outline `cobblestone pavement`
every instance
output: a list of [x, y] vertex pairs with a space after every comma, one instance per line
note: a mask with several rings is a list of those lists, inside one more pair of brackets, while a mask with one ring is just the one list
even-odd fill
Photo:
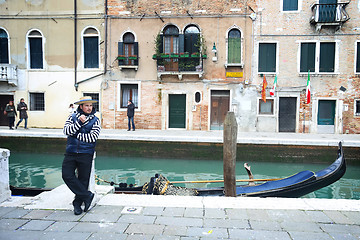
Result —
[[[318, 240], [327, 239], [360, 239], [360, 205], [358, 200], [316, 200], [316, 204], [311, 200], [283, 199], [266, 199], [254, 198], [254, 204], [248, 204], [251, 200], [232, 200], [222, 197], [215, 197], [200, 199], [164, 196], [159, 197], [133, 196], [127, 197], [116, 194], [109, 194], [88, 212], [77, 216], [70, 210], [38, 209], [27, 209], [23, 207], [0, 207], [0, 240], [25, 240], [54, 239], [79, 240], [102, 239], [106, 240], [117, 239], [124, 239], [128, 240], [139, 239], [159, 240], [164, 239], [267, 239], [314, 239]], [[320, 209], [314, 209], [313, 204], [325, 206]], [[335, 209], [337, 204], [340, 210], [330, 210]], [[128, 206], [133, 202], [136, 206]], [[274, 207], [278, 201], [280, 206]], [[298, 204], [300, 209], [295, 209]], [[213, 202], [209, 206], [208, 202]], [[219, 207], [223, 203], [224, 207]]]

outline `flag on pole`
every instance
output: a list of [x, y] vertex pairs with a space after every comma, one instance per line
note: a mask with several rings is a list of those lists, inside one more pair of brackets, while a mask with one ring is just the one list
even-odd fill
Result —
[[274, 81], [274, 83], [272, 89], [270, 91], [270, 96], [275, 96], [275, 93], [277, 85], [277, 76], [276, 74]]
[[306, 91], [306, 104], [309, 104], [311, 99], [311, 95], [310, 84], [310, 69], [308, 72], [307, 86]]
[[263, 77], [263, 83], [261, 95], [262, 95], [262, 99], [265, 103], [266, 101], [266, 92], [267, 82], [264, 74]]

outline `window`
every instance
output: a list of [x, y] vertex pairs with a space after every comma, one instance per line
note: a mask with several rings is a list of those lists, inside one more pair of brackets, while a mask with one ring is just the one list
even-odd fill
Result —
[[187, 26], [184, 32], [184, 52], [192, 53], [196, 53], [200, 52], [200, 33], [199, 29], [195, 26], [193, 25], [189, 25], [191, 26]]
[[[99, 101], [99, 94], [97, 93], [83, 93], [83, 96], [88, 96], [92, 97], [93, 100], [97, 100]], [[96, 103], [93, 103], [93, 107], [94, 107], [96, 111], [99, 111], [99, 102]]]
[[29, 51], [29, 63], [30, 69], [43, 69], [43, 39], [42, 35], [39, 31], [35, 30], [34, 30], [29, 33], [28, 37]]
[[98, 31], [94, 28], [90, 28], [85, 29], [83, 36], [83, 50], [84, 64], [84, 68], [99, 68], [99, 36]]
[[297, 11], [298, 9], [298, 0], [283, 0], [283, 9], [281, 10], [286, 11]]
[[259, 99], [259, 115], [273, 115], [274, 113], [274, 100], [272, 99], [266, 99], [266, 102], [265, 102], [261, 99]]
[[45, 109], [45, 104], [44, 93], [30, 93], [30, 111], [44, 111]]
[[129, 100], [131, 100], [134, 104], [137, 109], [138, 107], [138, 84], [121, 84], [121, 91], [120, 104], [121, 108], [127, 108], [128, 99]]
[[138, 66], [138, 42], [135, 42], [135, 38], [134, 34], [128, 32], [123, 35], [123, 41], [118, 43], [118, 45], [119, 65]]
[[355, 99], [355, 101], [354, 112], [356, 116], [360, 116], [360, 99]]
[[356, 57], [356, 73], [360, 73], [360, 42], [357, 42]]
[[241, 32], [237, 29], [231, 29], [228, 34], [228, 64], [232, 64], [241, 63]]
[[258, 72], [262, 72], [266, 73], [276, 72], [276, 43], [259, 43], [258, 70]]
[[5, 30], [1, 29], [0, 30], [0, 64], [9, 64], [9, 52], [8, 35]]
[[196, 92], [195, 95], [195, 103], [200, 103], [201, 99], [201, 93], [200, 92]]
[[[317, 73], [318, 72], [322, 73], [331, 72], [335, 72], [335, 60], [336, 42], [309, 42], [307, 43], [301, 43], [300, 56], [300, 72], [304, 73], [309, 71]], [[319, 49], [319, 51], [316, 50]]]

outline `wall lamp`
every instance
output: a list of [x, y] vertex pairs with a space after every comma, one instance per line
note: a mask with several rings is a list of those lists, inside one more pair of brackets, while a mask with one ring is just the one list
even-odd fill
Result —
[[214, 57], [212, 59], [213, 62], [216, 62], [217, 60], [217, 51], [215, 43], [213, 45], [212, 52], [214, 53]]

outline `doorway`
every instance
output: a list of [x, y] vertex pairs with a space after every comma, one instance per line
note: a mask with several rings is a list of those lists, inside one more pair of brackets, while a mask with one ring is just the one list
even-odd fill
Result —
[[[6, 115], [4, 115], [4, 111], [6, 106], [9, 102], [11, 99], [12, 101], [14, 100], [13, 95], [0, 95], [0, 126], [8, 126], [8, 120]], [[15, 103], [14, 104], [15, 106]]]
[[279, 122], [279, 132], [295, 132], [296, 130], [296, 106], [297, 98], [295, 97], [280, 97], [279, 100], [279, 116], [278, 114]]
[[336, 101], [334, 100], [319, 100], [318, 105], [318, 123], [317, 121], [318, 127], [318, 133], [334, 133], [335, 131], [335, 111]]
[[223, 130], [223, 126], [226, 115], [229, 110], [230, 102], [230, 91], [228, 90], [211, 90], [211, 109], [210, 126], [210, 130]]
[[170, 94], [169, 97], [169, 128], [185, 128], [186, 124], [185, 125], [186, 115], [186, 94]]

